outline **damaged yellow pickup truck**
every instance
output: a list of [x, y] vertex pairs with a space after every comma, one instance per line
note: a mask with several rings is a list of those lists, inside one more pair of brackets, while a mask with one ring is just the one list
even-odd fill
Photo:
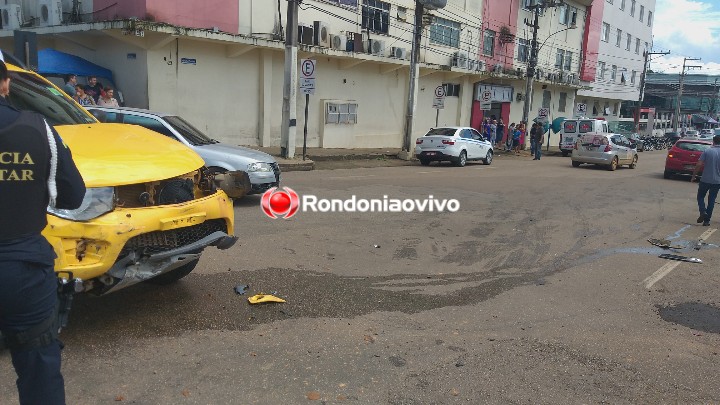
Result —
[[191, 149], [158, 133], [133, 125], [100, 123], [62, 91], [41, 76], [8, 63], [11, 86], [8, 102], [19, 109], [39, 112], [54, 127], [71, 150], [77, 166], [87, 186], [87, 192], [81, 207], [75, 210], [48, 209], [48, 225], [42, 233], [52, 245], [57, 255], [55, 270], [66, 277], [81, 280], [74, 285], [76, 290], [102, 295], [142, 281], [164, 284], [176, 281], [190, 273], [198, 262], [204, 248], [211, 246], [226, 250], [238, 240], [233, 236], [234, 216], [232, 200], [215, 185], [216, 180], [204, 167], [203, 160]]

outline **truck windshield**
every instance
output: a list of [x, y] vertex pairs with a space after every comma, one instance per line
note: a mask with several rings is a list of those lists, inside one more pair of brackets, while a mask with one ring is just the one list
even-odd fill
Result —
[[61, 91], [39, 78], [31, 74], [20, 72], [9, 71], [10, 83], [10, 93], [7, 99], [10, 105], [20, 110], [28, 110], [42, 114], [50, 125], [69, 125], [95, 123], [97, 122], [92, 116], [87, 114], [83, 109], [74, 103]]

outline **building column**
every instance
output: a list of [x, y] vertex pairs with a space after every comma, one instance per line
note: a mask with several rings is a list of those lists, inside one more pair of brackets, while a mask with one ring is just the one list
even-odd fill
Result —
[[271, 130], [272, 116], [272, 88], [273, 54], [271, 50], [265, 50], [260, 51], [260, 73], [259, 100], [260, 100], [258, 112], [258, 145], [263, 147], [277, 145], [279, 141], [273, 142]]
[[457, 112], [457, 126], [469, 126], [470, 124], [474, 92], [474, 86], [470, 81], [469, 76], [464, 76], [461, 83]]

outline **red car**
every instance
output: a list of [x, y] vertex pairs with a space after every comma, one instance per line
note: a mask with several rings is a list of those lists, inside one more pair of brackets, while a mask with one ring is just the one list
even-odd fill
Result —
[[669, 179], [675, 174], [692, 174], [702, 152], [711, 147], [713, 143], [708, 140], [696, 139], [686, 139], [680, 138], [668, 152], [664, 173], [664, 178]]

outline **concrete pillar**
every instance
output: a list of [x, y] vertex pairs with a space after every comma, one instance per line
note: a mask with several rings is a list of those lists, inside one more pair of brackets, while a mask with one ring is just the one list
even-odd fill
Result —
[[469, 126], [473, 103], [474, 89], [473, 83], [470, 82], [469, 76], [464, 76], [461, 82], [456, 121], [458, 126]]
[[272, 107], [273, 56], [272, 50], [262, 50], [260, 53], [260, 73], [259, 82], [260, 80], [259, 93], [260, 107], [258, 110], [258, 142], [259, 146], [274, 146], [278, 144], [271, 139]]

